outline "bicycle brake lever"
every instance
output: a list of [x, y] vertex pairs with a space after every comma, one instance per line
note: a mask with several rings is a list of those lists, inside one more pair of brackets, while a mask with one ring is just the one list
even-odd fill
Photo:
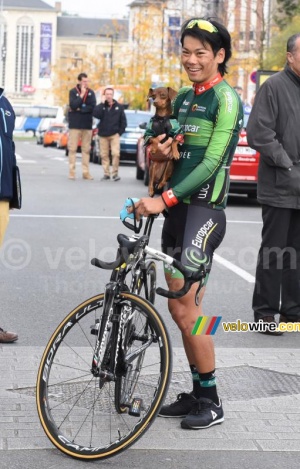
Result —
[[[135, 203], [140, 199], [134, 198], [127, 198], [123, 207], [120, 213], [120, 218], [123, 224], [128, 228], [132, 230], [136, 233], [138, 234], [139, 233], [141, 229], [143, 224], [143, 219], [142, 221], [143, 216], [140, 216], [139, 224], [137, 226], [136, 212], [135, 207]], [[133, 219], [134, 223], [132, 224], [125, 220], [128, 218]], [[128, 208], [130, 208], [131, 206], [134, 210], [130, 213], [128, 212]]]

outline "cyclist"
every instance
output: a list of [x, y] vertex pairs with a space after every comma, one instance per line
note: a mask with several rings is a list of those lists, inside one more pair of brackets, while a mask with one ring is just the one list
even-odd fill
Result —
[[[147, 215], [167, 211], [162, 233], [162, 246], [164, 252], [180, 260], [189, 269], [194, 270], [204, 263], [209, 274], [215, 249], [219, 246], [224, 236], [226, 227], [225, 210], [229, 186], [229, 171], [243, 120], [242, 104], [238, 95], [223, 78], [227, 70], [227, 63], [231, 56], [231, 39], [226, 27], [214, 20], [194, 18], [185, 22], [181, 31], [181, 41], [182, 47], [181, 62], [193, 86], [181, 88], [173, 103], [173, 113], [185, 131], [184, 142], [181, 148], [179, 160], [174, 162], [174, 171], [169, 184], [169, 189], [164, 192], [161, 197], [140, 199], [135, 205], [138, 215]], [[198, 285], [194, 285], [188, 293], [180, 299], [170, 299], [168, 303], [169, 311], [181, 332], [186, 355], [191, 369], [193, 388], [191, 392], [179, 394], [175, 403], [161, 407], [160, 417], [182, 417], [181, 428], [196, 429], [206, 428], [224, 421], [224, 416], [221, 400], [219, 399], [216, 386], [214, 345], [211, 335], [192, 335], [191, 333], [197, 319], [202, 313], [201, 303], [205, 290], [205, 285], [200, 292], [200, 306], [195, 305], [195, 295]], [[165, 266], [166, 281], [170, 290], [179, 290], [183, 284], [182, 274]], [[171, 138], [164, 143], [159, 143], [157, 152], [150, 157], [160, 160], [170, 154]], [[161, 135], [158, 140], [162, 141], [165, 135]]]

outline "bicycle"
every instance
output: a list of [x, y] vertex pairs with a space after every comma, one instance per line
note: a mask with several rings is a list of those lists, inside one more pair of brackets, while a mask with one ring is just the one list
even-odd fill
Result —
[[[171, 373], [172, 362], [171, 343], [164, 323], [160, 315], [147, 298], [151, 298], [151, 290], [154, 286], [152, 273], [148, 278], [151, 284], [148, 289], [147, 275], [149, 264], [145, 256], [166, 262], [180, 270], [185, 275], [185, 283], [180, 291], [172, 292], [159, 288], [155, 292], [167, 297], [176, 298], [184, 295], [194, 282], [200, 282], [198, 292], [205, 278], [205, 269], [191, 273], [178, 261], [148, 246], [149, 236], [154, 218], [149, 216], [143, 236], [129, 236], [121, 234], [117, 236], [119, 246], [115, 262], [108, 263], [94, 258], [91, 263], [100, 268], [112, 270], [110, 281], [106, 286], [104, 292], [85, 301], [67, 315], [52, 335], [44, 351], [38, 372], [36, 392], [38, 414], [43, 428], [50, 441], [63, 453], [78, 459], [87, 460], [103, 459], [116, 455], [128, 448], [142, 436], [153, 422], [162, 404], [168, 389]], [[131, 286], [126, 285], [126, 278], [131, 270], [132, 276]], [[146, 298], [140, 296], [142, 289]]]

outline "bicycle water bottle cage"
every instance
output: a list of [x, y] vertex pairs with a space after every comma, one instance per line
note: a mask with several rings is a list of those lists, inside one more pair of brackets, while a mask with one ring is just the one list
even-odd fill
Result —
[[[139, 224], [137, 224], [135, 204], [139, 199], [135, 198], [127, 198], [123, 207], [120, 213], [120, 218], [123, 224], [128, 228], [132, 230], [137, 234], [139, 233], [142, 227], [143, 223], [142, 216], [140, 217]], [[129, 213], [127, 209], [131, 207], [133, 207], [133, 212]], [[133, 224], [125, 220], [128, 218], [133, 220]]]

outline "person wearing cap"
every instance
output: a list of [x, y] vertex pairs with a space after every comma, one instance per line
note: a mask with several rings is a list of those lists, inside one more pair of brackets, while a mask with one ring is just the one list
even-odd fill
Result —
[[[207, 18], [192, 18], [183, 24], [181, 32], [181, 62], [193, 86], [181, 88], [173, 103], [173, 113], [184, 130], [184, 142], [180, 149], [180, 159], [174, 162], [174, 171], [169, 183], [169, 187], [157, 198], [142, 198], [135, 205], [138, 214], [146, 216], [153, 213], [167, 212], [162, 231], [162, 248], [165, 253], [176, 258], [189, 270], [194, 271], [204, 265], [206, 269], [205, 283], [200, 292], [199, 305], [196, 305], [195, 297], [199, 284], [194, 284], [188, 293], [180, 299], [168, 299], [168, 307], [173, 319], [181, 331], [185, 351], [190, 367], [193, 386], [192, 391], [179, 394], [175, 402], [162, 407], [159, 414], [162, 417], [182, 417], [181, 425], [182, 429], [204, 429], [223, 422], [224, 415], [216, 384], [214, 343], [211, 335], [193, 335], [192, 332], [199, 317], [203, 316], [202, 302], [208, 277], [211, 269], [214, 251], [221, 243], [225, 234], [226, 226], [225, 210], [229, 188], [229, 171], [243, 121], [243, 110], [240, 98], [230, 85], [223, 79], [227, 69], [227, 63], [231, 56], [231, 37], [227, 30], [220, 22]], [[165, 276], [170, 291], [176, 291], [182, 288], [184, 280], [178, 271], [165, 265]], [[171, 139], [158, 145], [158, 149], [150, 155], [153, 160], [170, 157]], [[164, 140], [164, 134], [158, 138]]]

